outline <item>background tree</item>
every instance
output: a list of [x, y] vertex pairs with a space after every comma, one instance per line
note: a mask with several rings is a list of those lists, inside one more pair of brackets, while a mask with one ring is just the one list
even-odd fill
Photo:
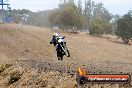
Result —
[[85, 19], [84, 29], [89, 29], [90, 28], [91, 20], [93, 16], [93, 11], [95, 4], [95, 2], [90, 0], [85, 0], [85, 4], [84, 2], [85, 5], [83, 13], [83, 15]]
[[81, 17], [82, 13], [82, 9], [83, 11], [82, 6], [82, 0], [79, 0], [78, 3], [77, 7], [78, 9], [78, 13]]
[[118, 25], [118, 20], [122, 17], [118, 14], [114, 15], [113, 14], [113, 18], [110, 23], [111, 23], [112, 28], [111, 32], [112, 36], [113, 34], [114, 36], [117, 29]]
[[29, 22], [31, 26], [32, 25], [43, 27], [49, 27], [50, 25], [49, 21], [48, 20], [48, 16], [50, 11], [48, 10], [44, 11], [40, 11], [32, 13], [34, 14], [30, 14], [29, 18], [28, 16], [28, 24]]
[[60, 4], [58, 9], [53, 10], [50, 14], [49, 17], [49, 21], [50, 21], [52, 25], [58, 26], [62, 29], [68, 29], [73, 27], [77, 27], [77, 29], [80, 29], [83, 25], [83, 20], [82, 16], [78, 14], [78, 9], [74, 2], [74, 0], [68, 0], [67, 2], [63, 3]]
[[106, 8], [104, 8], [102, 3], [94, 3], [94, 5], [92, 13], [92, 18], [90, 22], [90, 29], [89, 30], [90, 34], [95, 35], [100, 35], [100, 36], [104, 34], [111, 34], [112, 32], [112, 24], [110, 22], [113, 17], [112, 14], [110, 14]]
[[21, 10], [17, 9], [19, 10], [13, 9], [12, 12], [12, 16], [13, 22], [17, 23], [18, 24], [23, 24], [32, 25], [44, 27], [49, 27], [50, 25], [50, 23], [48, 21], [48, 15], [50, 11], [48, 10], [43, 11], [33, 12], [29, 10], [23, 9]]
[[13, 10], [12, 11], [12, 15], [13, 21], [16, 23], [25, 24], [29, 23], [27, 22], [28, 20], [29, 15], [30, 17], [30, 13], [33, 13], [29, 10], [25, 10], [27, 9], [18, 10], [20, 9], [16, 10], [15, 9]]
[[116, 31], [116, 35], [123, 40], [124, 43], [128, 44], [130, 39], [132, 38], [132, 12], [128, 12], [128, 13], [124, 15], [121, 19], [118, 20], [118, 27]]
[[61, 15], [61, 11], [59, 9], [56, 9], [52, 10], [49, 14], [49, 15], [48, 19], [51, 24], [51, 26], [56, 26], [61, 27], [62, 22]]

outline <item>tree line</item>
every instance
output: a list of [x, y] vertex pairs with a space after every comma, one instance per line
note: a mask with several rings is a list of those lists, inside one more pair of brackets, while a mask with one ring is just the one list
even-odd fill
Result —
[[[59, 7], [52, 10], [47, 10], [35, 12], [25, 9], [19, 10], [21, 9], [13, 9], [12, 12], [12, 18], [14, 23], [20, 24], [33, 25], [43, 27], [58, 27], [58, 28], [63, 30], [67, 30], [71, 29], [76, 28], [76, 32], [78, 30], [89, 30], [89, 34], [94, 35], [100, 36], [105, 34], [109, 34], [116, 35], [124, 41], [124, 43], [128, 43], [129, 41], [132, 37], [132, 11], [130, 11], [123, 16], [118, 15], [114, 15], [107, 10], [104, 6], [103, 3], [97, 3], [91, 0], [85, 0], [85, 2], [81, 1], [83, 0], [78, 0], [76, 3], [74, 0], [61, 0], [61, 3], [57, 6]], [[0, 12], [1, 14], [1, 10]]]
[[[83, 0], [78, 0], [78, 2], [79, 3], [75, 4], [74, 0], [61, 0], [61, 3], [60, 3], [58, 8], [51, 11], [51, 13], [49, 15], [49, 22], [50, 22], [52, 26], [58, 26], [60, 29], [67, 30], [70, 28], [75, 27], [78, 29], [76, 30], [89, 30], [89, 34], [93, 35], [97, 35], [100, 36], [106, 34], [112, 34], [117, 35], [117, 37], [122, 39], [124, 43], [128, 44], [129, 40], [131, 40], [132, 38], [132, 11], [130, 11], [123, 16], [122, 17], [119, 15], [114, 15], [110, 13], [109, 12], [104, 6], [102, 3], [97, 3], [91, 0], [85, 0], [85, 2], [84, 3], [81, 1]], [[84, 4], [84, 9], [83, 7], [83, 3]]]
[[[96, 35], [109, 34], [113, 32], [114, 30], [112, 26], [112, 22], [110, 22], [114, 17], [115, 16], [108, 12], [108, 11], [103, 5], [102, 3], [95, 3], [94, 1], [90, 0], [85, 0], [85, 2], [83, 3], [82, 0], [78, 0], [78, 2], [79, 3], [75, 4], [74, 0], [64, 0], [59, 4], [59, 8], [53, 10], [50, 15], [49, 20], [51, 24], [52, 22], [52, 25], [56, 25], [60, 27], [62, 29], [73, 27], [77, 27], [78, 30], [89, 30], [90, 32], [90, 34]], [[84, 4], [84, 6], [84, 7], [81, 5]], [[118, 14], [117, 16], [119, 17]]]

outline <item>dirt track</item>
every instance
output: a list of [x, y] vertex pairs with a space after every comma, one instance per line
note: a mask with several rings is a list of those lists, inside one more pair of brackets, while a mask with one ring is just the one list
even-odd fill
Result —
[[[132, 45], [125, 45], [121, 43], [121, 41], [111, 37], [110, 39], [104, 38], [100, 38], [92, 36], [82, 33], [78, 34], [74, 34], [63, 32], [59, 32], [59, 34], [67, 36], [66, 37], [67, 44], [70, 50], [71, 56], [70, 58], [64, 57], [64, 60], [60, 62], [57, 61], [55, 54], [55, 50], [53, 46], [49, 44], [50, 39], [54, 31], [52, 31], [47, 28], [40, 28], [36, 27], [19, 25], [11, 24], [0, 24], [0, 57], [1, 61], [0, 62], [1, 64], [8, 63], [13, 63], [13, 66], [17, 68], [17, 67], [21, 66], [21, 69], [27, 69], [31, 68], [30, 70], [34, 72], [34, 70], [38, 72], [42, 72], [39, 75], [46, 75], [46, 73], [42, 73], [48, 71], [53, 71], [56, 75], [56, 71], [66, 75], [65, 79], [70, 80], [71, 84], [71, 86], [66, 88], [74, 88], [76, 83], [73, 76], [73, 78], [68, 77], [67, 75], [74, 75], [78, 66], [83, 65], [89, 73], [128, 73], [132, 74]], [[68, 85], [66, 81], [63, 85], [60, 81], [60, 84], [58, 84], [60, 88], [64, 87], [64, 85]], [[112, 86], [108, 88], [119, 88], [118, 86], [114, 87]], [[16, 85], [12, 85], [9, 87], [16, 87]], [[4, 78], [0, 80], [0, 85], [1, 83]], [[101, 88], [100, 86], [96, 86], [97, 88]], [[61, 78], [63, 77], [61, 76], [56, 76]], [[18, 82], [19, 87], [21, 83]], [[92, 88], [96, 88], [93, 85]], [[25, 72], [26, 76], [27, 72]], [[55, 87], [57, 87], [56, 84]], [[8, 68], [7, 71], [9, 70]]]

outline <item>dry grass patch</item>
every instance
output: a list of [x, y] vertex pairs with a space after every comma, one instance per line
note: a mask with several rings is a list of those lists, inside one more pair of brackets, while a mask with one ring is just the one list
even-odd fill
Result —
[[18, 81], [21, 77], [21, 75], [19, 71], [14, 71], [16, 72], [12, 72], [10, 75], [9, 82], [9, 84], [11, 84]]
[[4, 65], [0, 65], [0, 73], [2, 73], [5, 69], [10, 67], [12, 65], [10, 64], [6, 64]]

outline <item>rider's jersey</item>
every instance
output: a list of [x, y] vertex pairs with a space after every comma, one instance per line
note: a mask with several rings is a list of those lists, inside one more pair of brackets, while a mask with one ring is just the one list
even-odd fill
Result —
[[58, 37], [54, 38], [54, 37], [51, 39], [50, 44], [54, 44], [55, 47], [56, 45], [57, 44], [59, 39], [64, 39], [65, 37], [66, 36], [62, 37]]
[[57, 40], [53, 37], [50, 42], [50, 44], [54, 44], [55, 47], [57, 43]]

